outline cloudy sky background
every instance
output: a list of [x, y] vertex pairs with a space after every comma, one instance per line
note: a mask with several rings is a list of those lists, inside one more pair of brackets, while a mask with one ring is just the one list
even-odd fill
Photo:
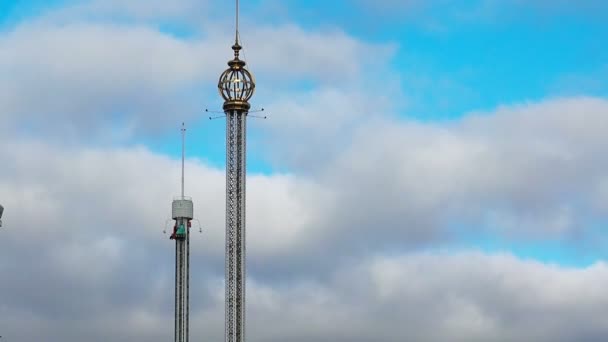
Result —
[[[248, 169], [248, 339], [252, 341], [379, 341], [604, 341], [608, 333], [608, 152], [608, 19], [605, 1], [431, 0], [277, 1], [243, 1], [241, 30], [245, 57], [258, 82], [252, 106], [266, 109], [269, 120], [249, 120]], [[224, 121], [209, 121], [204, 110], [222, 108], [215, 84], [232, 53], [233, 4], [219, 0], [99, 0], [7, 0], [0, 2], [0, 202], [6, 207], [0, 239], [0, 335], [9, 342], [170, 341], [173, 327], [173, 243], [162, 232], [172, 197], [179, 193], [179, 123], [188, 124], [187, 194], [192, 196], [204, 232], [192, 236], [192, 340], [220, 341], [223, 337]]]

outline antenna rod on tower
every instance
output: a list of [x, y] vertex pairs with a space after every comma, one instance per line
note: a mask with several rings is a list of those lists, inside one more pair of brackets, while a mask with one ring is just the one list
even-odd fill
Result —
[[182, 136], [182, 168], [181, 173], [182, 171], [181, 178], [181, 194], [182, 200], [184, 197], [184, 174], [185, 154], [185, 134], [186, 130], [185, 125], [182, 121], [182, 126], [181, 130]]
[[236, 45], [240, 45], [238, 44], [239, 32], [239, 0], [236, 0], [236, 22], [235, 39]]

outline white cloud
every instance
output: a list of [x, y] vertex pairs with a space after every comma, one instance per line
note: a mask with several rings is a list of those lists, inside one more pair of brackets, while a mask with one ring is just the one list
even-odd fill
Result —
[[83, 132], [101, 134], [98, 130], [109, 130], [118, 123], [135, 125], [134, 129], [142, 130], [149, 126], [156, 128], [166, 123], [170, 113], [179, 113], [183, 116], [191, 115], [196, 102], [180, 96], [180, 91], [199, 82], [205, 74], [202, 67], [206, 61], [203, 54], [204, 44], [186, 42], [145, 27], [126, 27], [107, 25], [74, 24], [60, 27], [34, 26], [19, 27], [0, 39], [0, 69], [5, 76], [1, 81], [5, 90], [0, 101], [4, 122], [9, 127], [30, 126], [46, 134], [53, 130], [60, 134], [70, 133], [81, 137]]
[[[213, 22], [193, 29], [196, 34], [184, 37], [165, 32], [148, 23], [119, 23], [111, 16], [89, 21], [63, 14], [60, 20], [49, 14], [45, 17], [18, 24], [0, 35], [0, 73], [4, 74], [0, 81], [3, 91], [0, 95], [0, 110], [4, 135], [18, 129], [58, 137], [80, 139], [84, 134], [90, 138], [127, 140], [134, 135], [159, 131], [171, 120], [200, 118], [206, 100], [220, 101], [213, 82], [226, 67], [225, 62], [232, 57], [232, 34], [222, 23]], [[393, 48], [389, 45], [365, 43], [338, 31], [324, 32], [306, 31], [294, 25], [272, 26], [256, 24], [243, 36], [246, 44], [245, 56], [257, 78], [275, 79], [286, 85], [303, 80], [313, 80], [317, 82], [351, 82], [359, 77], [366, 65], [380, 63], [391, 57]], [[204, 82], [210, 86], [206, 90], [200, 85]], [[106, 132], [113, 132], [109, 138]]]
[[[283, 153], [296, 151], [297, 172], [290, 175], [249, 175], [250, 249], [263, 260], [278, 255], [291, 255], [289, 262], [307, 263], [314, 255], [358, 254], [362, 248], [374, 250], [388, 246], [403, 248], [443, 241], [450, 236], [451, 225], [456, 224], [469, 230], [488, 229], [503, 237], [516, 238], [567, 239], [574, 236], [587, 237], [605, 212], [601, 204], [606, 160], [601, 157], [608, 144], [602, 131], [608, 107], [604, 100], [580, 98], [499, 109], [496, 113], [466, 117], [463, 121], [446, 124], [429, 124], [374, 118], [354, 124], [345, 130], [341, 144], [322, 145], [333, 141], [327, 133], [345, 128], [326, 128], [323, 124], [294, 127], [279, 132], [282, 143], [271, 148]], [[15, 224], [38, 228], [24, 233], [50, 238], [56, 233], [65, 233], [77, 226], [89, 225], [88, 219], [99, 220], [93, 224], [110, 226], [99, 232], [78, 231], [78, 238], [96, 236], [102, 232], [119, 238], [123, 226], [128, 226], [133, 237], [153, 237], [168, 216], [168, 202], [177, 188], [178, 170], [175, 162], [144, 149], [84, 149], [62, 146], [49, 147], [39, 143], [23, 143], [5, 140], [2, 145], [2, 159], [9, 167], [0, 171], [0, 188], [9, 198], [4, 205], [34, 211], [17, 213], [7, 209], [5, 224], [20, 216]], [[203, 238], [205, 249], [220, 252], [222, 244], [224, 173], [196, 162], [189, 165], [189, 184], [206, 227], [215, 228]], [[307, 166], [305, 161], [315, 162], [315, 155], [327, 152], [325, 162]], [[62, 224], [66, 215], [71, 217], [69, 224]]]
[[[79, 238], [106, 236], [105, 244], [98, 245], [99, 241], [87, 247], [105, 253], [116, 256], [125, 240], [158, 238], [169, 212], [171, 198], [178, 191], [179, 179], [178, 163], [162, 156], [156, 155], [143, 148], [105, 150], [47, 147], [40, 144], [23, 145], [6, 143], [1, 148], [2, 161], [13, 167], [0, 173], [0, 183], [6, 209], [5, 222], [7, 226], [25, 226], [24, 235], [33, 238], [44, 234], [47, 238], [64, 236]], [[265, 176], [252, 174], [249, 178], [249, 228], [253, 232], [248, 240], [251, 249], [262, 255], [288, 250], [301, 239], [321, 203], [313, 200], [323, 197], [323, 191], [313, 183], [297, 179], [288, 175]], [[194, 198], [197, 216], [205, 229], [205, 235], [197, 242], [206, 253], [218, 253], [222, 252], [224, 193], [223, 172], [193, 161], [187, 163], [187, 193]], [[90, 227], [81, 230], [76, 227]]]
[[328, 82], [342, 86], [359, 81], [364, 74], [366, 68], [371, 67], [375, 70], [384, 66], [394, 55], [396, 47], [393, 43], [379, 44], [367, 43], [349, 35], [340, 30], [307, 31], [296, 25], [285, 25], [278, 28], [265, 26], [255, 26], [248, 32], [244, 42], [246, 55], [251, 62], [250, 67], [253, 72], [269, 73], [279, 76], [274, 78], [278, 84], [287, 83], [292, 78], [301, 78], [315, 81]]
[[[603, 263], [586, 269], [572, 270], [504, 257], [472, 254], [434, 256], [411, 254], [402, 257], [369, 259], [387, 247], [401, 252], [447, 238], [446, 225], [456, 222], [469, 223], [473, 233], [492, 211], [511, 225], [498, 233], [526, 238], [531, 234], [584, 235], [595, 217], [586, 208], [597, 199], [596, 185], [603, 185], [606, 160], [601, 157], [607, 142], [602, 132], [608, 106], [603, 100], [580, 98], [501, 108], [497, 112], [471, 116], [449, 124], [425, 124], [375, 118], [347, 130], [347, 145], [323, 167], [309, 172], [284, 175], [250, 175], [248, 190], [248, 232], [250, 276], [250, 319], [252, 340], [401, 341], [405, 335], [415, 340], [444, 341], [447, 335], [463, 341], [488, 340], [570, 340], [580, 337], [599, 341], [606, 325], [601, 319], [605, 299], [596, 287], [608, 274]], [[0, 283], [0, 292], [8, 294], [0, 303], [1, 322], [16, 318], [30, 322], [28, 330], [12, 324], [6, 333], [30, 342], [42, 335], [57, 336], [57, 340], [107, 339], [153, 340], [171, 330], [172, 243], [160, 232], [179, 182], [179, 162], [138, 147], [113, 149], [72, 147], [5, 139], [0, 146], [0, 158], [7, 167], [0, 168], [0, 191], [6, 210], [0, 250], [0, 271], [13, 276]], [[223, 172], [191, 159], [187, 164], [188, 194], [194, 197], [197, 215], [205, 227], [204, 235], [193, 235], [193, 288], [201, 289], [193, 300], [193, 318], [201, 321], [196, 334], [221, 337], [221, 276], [223, 272]], [[76, 330], [65, 329], [77, 319], [83, 321]], [[116, 331], [105, 328], [129, 321]], [[270, 323], [281, 328], [263, 330]], [[313, 125], [308, 139], [316, 138]], [[285, 148], [294, 142], [284, 139]]]
[[[570, 341], [582, 338], [586, 341], [601, 341], [606, 332], [606, 310], [608, 298], [602, 286], [608, 279], [608, 269], [604, 263], [597, 263], [585, 269], [571, 269], [518, 259], [509, 255], [489, 255], [469, 252], [453, 254], [415, 254], [406, 256], [369, 258], [333, 272], [330, 278], [320, 281], [281, 284], [250, 281], [248, 287], [249, 339], [253, 341], [370, 341], [391, 342], [406, 339], [417, 341], [508, 341], [523, 340], [546, 341]], [[25, 316], [18, 311], [0, 310], [4, 322], [12, 323], [4, 330], [4, 336], [28, 342], [45, 335], [48, 340], [75, 340], [162, 341], [171, 331], [170, 315], [159, 308], [151, 295], [171, 297], [169, 287], [163, 292], [153, 293], [132, 303], [131, 307], [114, 311], [111, 315], [89, 312], [82, 308], [79, 324], [70, 329], [73, 319], [54, 319], [40, 312]], [[223, 310], [221, 282], [193, 292], [198, 299], [192, 307], [193, 338], [221, 338]], [[29, 329], [23, 329], [26, 316]]]
[[[336, 105], [325, 113], [314, 105], [326, 102], [324, 97], [313, 97], [317, 102], [310, 101], [305, 109], [295, 112], [294, 120], [308, 119], [297, 125], [268, 126], [268, 141], [282, 141], [269, 147], [272, 155], [335, 193], [337, 203], [327, 220], [334, 233], [332, 243], [346, 239], [345, 245], [353, 244], [349, 237], [356, 236], [357, 241], [408, 241], [416, 244], [422, 241], [434, 241], [444, 235], [446, 227], [453, 224], [477, 229], [487, 227], [505, 237], [565, 239], [587, 232], [603, 214], [591, 208], [596, 204], [597, 189], [602, 185], [607, 161], [602, 152], [608, 147], [608, 142], [602, 128], [608, 125], [608, 104], [605, 100], [593, 98], [558, 99], [499, 108], [495, 112], [467, 115], [462, 119], [444, 123], [422, 123], [410, 120], [388, 119], [381, 114], [361, 115], [349, 106], [348, 91], [334, 97]], [[363, 99], [372, 108], [374, 99]], [[292, 108], [304, 108], [294, 101]], [[356, 104], [361, 97], [351, 96]]]
[[[170, 212], [170, 200], [179, 188], [179, 162], [150, 152], [144, 148], [89, 149], [31, 143], [5, 141], [0, 148], [0, 158], [7, 167], [0, 170], [0, 192], [6, 209], [0, 251], [0, 273], [14, 275], [0, 281], [0, 292], [11, 294], [0, 301], [0, 321], [9, 323], [9, 315], [37, 325], [28, 332], [21, 323], [13, 325], [4, 335], [35, 339], [43, 334], [63, 340], [78, 339], [91, 334], [93, 340], [102, 340], [110, 330], [125, 339], [163, 336], [162, 322], [170, 317], [172, 278], [172, 241], [160, 232]], [[323, 191], [313, 184], [285, 175], [264, 176], [252, 174], [249, 178], [248, 219], [250, 263], [259, 265], [270, 261], [273, 257], [284, 258], [304, 240], [319, 204], [310, 200], [323, 197]], [[187, 163], [187, 194], [194, 198], [196, 217], [203, 223], [203, 235], [195, 234], [192, 239], [192, 264], [197, 266], [193, 278], [193, 287], [209, 286], [210, 275], [217, 276], [223, 271], [224, 173], [193, 160]], [[204, 304], [200, 294], [193, 294], [193, 301]], [[74, 324], [75, 320], [83, 321], [76, 329], [64, 329]], [[117, 329], [106, 328], [119, 324]]]

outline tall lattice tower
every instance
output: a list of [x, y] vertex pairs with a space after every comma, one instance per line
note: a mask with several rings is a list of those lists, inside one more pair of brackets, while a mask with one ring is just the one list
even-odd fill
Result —
[[239, 42], [239, 1], [236, 0], [236, 27], [235, 42], [232, 48], [234, 52], [234, 58], [228, 62], [228, 69], [221, 74], [218, 85], [219, 92], [224, 100], [223, 110], [226, 116], [226, 208], [225, 283], [226, 288], [225, 307], [225, 342], [245, 342], [245, 303], [246, 251], [245, 230], [246, 212], [245, 208], [246, 202], [245, 192], [246, 184], [246, 120], [250, 107], [249, 100], [254, 93], [255, 83], [253, 75], [245, 67], [246, 63], [239, 58], [239, 53], [242, 48]]
[[184, 196], [184, 172], [185, 150], [185, 134], [186, 130], [183, 123], [181, 130], [182, 138], [182, 151], [181, 196], [174, 198], [172, 205], [172, 218], [175, 222], [171, 239], [175, 240], [175, 323], [174, 342], [189, 342], [189, 292], [190, 232], [191, 222], [193, 218], [193, 203], [191, 198]]

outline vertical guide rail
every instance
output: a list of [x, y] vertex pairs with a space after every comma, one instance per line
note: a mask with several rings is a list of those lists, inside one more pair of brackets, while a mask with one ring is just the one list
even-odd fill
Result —
[[190, 259], [190, 232], [187, 221], [186, 223], [186, 270], [185, 281], [186, 297], [185, 328], [185, 342], [189, 342], [189, 286], [189, 282], [190, 278], [189, 273], [190, 267], [189, 269]]
[[227, 147], [226, 184], [226, 296], [226, 342], [244, 342], [245, 287], [245, 165], [245, 131], [246, 113], [235, 111], [227, 111]]
[[182, 226], [186, 227], [185, 238], [176, 239], [176, 290], [175, 321], [175, 342], [188, 342], [189, 324], [189, 245], [189, 232], [187, 228], [187, 219], [178, 219], [177, 222], [178, 227]]
[[[175, 326], [177, 338], [174, 342], [180, 342], [182, 334], [181, 333], [181, 319], [182, 315], [181, 304], [182, 303], [181, 296], [181, 270], [182, 260], [181, 245], [180, 241], [176, 239], [176, 248], [177, 252], [176, 259], [177, 260], [176, 267], [176, 324]], [[179, 226], [179, 221], [175, 223]]]
[[226, 113], [226, 135], [226, 201], [226, 242], [225, 279], [226, 283], [225, 306], [225, 316], [226, 342], [235, 341], [235, 330], [234, 303], [236, 294], [235, 287], [235, 267], [234, 262], [235, 240], [235, 235], [237, 226], [236, 217], [236, 164], [235, 160], [236, 156], [236, 144], [235, 137], [236, 113], [231, 111]]
[[[182, 218], [181, 223], [185, 229], [185, 241], [180, 241], [180, 242], [185, 250], [184, 257], [182, 261], [184, 264], [183, 285], [182, 283], [183, 298], [182, 309], [183, 313], [182, 317], [183, 321], [182, 329], [183, 333], [182, 338], [180, 342], [188, 342], [189, 336], [189, 272], [190, 250], [189, 252], [190, 242], [189, 229], [187, 220], [183, 219]], [[186, 132], [185, 123], [182, 123], [181, 134], [182, 132], [182, 147], [181, 192], [181, 199], [184, 200], [185, 182], [185, 134]]]
[[239, 249], [238, 247], [239, 254], [237, 257], [238, 266], [237, 264], [238, 303], [237, 312], [238, 316], [237, 320], [238, 324], [238, 341], [245, 341], [245, 299], [246, 277], [246, 251], [245, 247], [246, 225], [246, 165], [246, 113], [239, 113], [238, 118], [240, 126], [238, 128], [239, 154], [238, 152], [239, 178], [239, 218], [238, 241]]
[[[178, 338], [177, 342], [183, 342], [183, 322], [184, 314], [183, 299], [184, 301], [183, 284], [184, 267], [183, 260], [183, 249], [184, 245], [182, 240], [177, 240], [176, 245], [177, 243], [179, 251], [178, 284], [178, 324], [177, 328], [178, 332]], [[182, 224], [180, 219], [178, 226]]]
[[[181, 240], [177, 243], [180, 245], [180, 265], [179, 274], [180, 272], [179, 287], [180, 292], [179, 297], [179, 309], [180, 313], [179, 322], [179, 342], [183, 342], [183, 329], [184, 309], [183, 304], [184, 304], [183, 281], [184, 270], [183, 255], [183, 250], [184, 244]], [[184, 224], [181, 221], [180, 224]]]
[[174, 341], [177, 342], [178, 340], [178, 319], [179, 315], [178, 306], [178, 298], [179, 286], [178, 282], [179, 272], [179, 246], [176, 240], [175, 249], [175, 292], [174, 313], [175, 317], [174, 318]]

